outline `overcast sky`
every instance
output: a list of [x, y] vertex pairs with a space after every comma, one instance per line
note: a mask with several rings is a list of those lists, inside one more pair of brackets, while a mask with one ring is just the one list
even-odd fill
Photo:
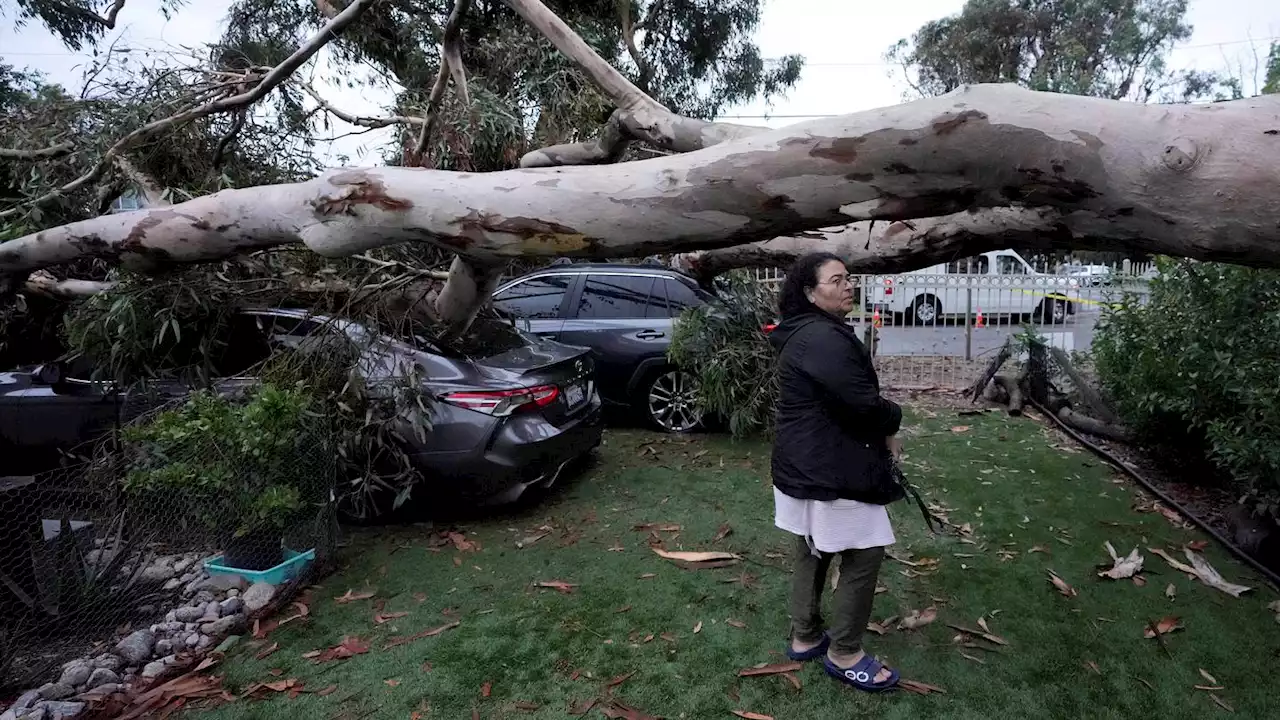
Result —
[[[770, 108], [759, 102], [725, 111], [726, 120], [778, 127], [816, 115], [849, 113], [901, 102], [906, 84], [881, 57], [887, 48], [928, 21], [959, 12], [964, 0], [904, 0], [892, 3], [850, 2], [846, 0], [767, 0], [756, 39], [766, 58], [799, 52], [807, 61], [798, 85]], [[1271, 39], [1280, 39], [1280, 0], [1192, 0], [1188, 19], [1195, 29], [1193, 37], [1172, 53], [1171, 66], [1207, 70], [1232, 69], [1242, 76], [1249, 95], [1261, 81], [1257, 70]], [[116, 37], [136, 52], [172, 53], [218, 40], [229, 0], [192, 0], [167, 23], [158, 11], [160, 0], [130, 0], [120, 15], [120, 22], [103, 46]], [[0, 58], [12, 65], [42, 70], [53, 80], [77, 88], [89, 54], [69, 51], [37, 22], [15, 31], [11, 17], [0, 18]], [[392, 131], [388, 129], [341, 139], [320, 148], [328, 163], [336, 164], [343, 153], [356, 165], [380, 162], [376, 149]], [[378, 115], [392, 100], [392, 92], [334, 87], [323, 92], [336, 106], [357, 114]], [[336, 122], [335, 136], [354, 130]], [[0, 0], [0, 12], [9, 5]]]

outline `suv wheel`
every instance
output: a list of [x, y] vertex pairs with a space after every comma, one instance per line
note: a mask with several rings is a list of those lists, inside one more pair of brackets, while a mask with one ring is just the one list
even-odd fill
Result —
[[671, 433], [685, 433], [699, 428], [702, 423], [702, 411], [698, 406], [697, 381], [692, 375], [674, 368], [668, 368], [654, 374], [642, 385], [638, 399], [640, 407], [649, 423], [658, 429]]

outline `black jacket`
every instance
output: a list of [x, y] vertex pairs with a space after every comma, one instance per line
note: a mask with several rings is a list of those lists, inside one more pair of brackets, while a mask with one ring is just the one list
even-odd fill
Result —
[[772, 462], [773, 483], [780, 491], [795, 498], [819, 500], [850, 499], [885, 505], [904, 496], [902, 488], [894, 479], [886, 438], [899, 431], [902, 415], [901, 407], [879, 395], [878, 379], [870, 356], [852, 328], [827, 313], [816, 312], [785, 319], [769, 336], [779, 353], [779, 394]]

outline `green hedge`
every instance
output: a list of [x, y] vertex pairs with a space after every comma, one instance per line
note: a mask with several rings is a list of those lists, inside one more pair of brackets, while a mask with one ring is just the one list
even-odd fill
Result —
[[1149, 443], [1174, 451], [1202, 453], [1222, 472], [1198, 479], [1205, 485], [1224, 480], [1263, 511], [1280, 517], [1280, 343], [1280, 272], [1217, 264], [1161, 260], [1159, 277], [1152, 282], [1149, 303], [1144, 306], [1129, 298], [1119, 307], [1106, 312], [1095, 336], [1092, 349], [1101, 380], [1125, 419]]

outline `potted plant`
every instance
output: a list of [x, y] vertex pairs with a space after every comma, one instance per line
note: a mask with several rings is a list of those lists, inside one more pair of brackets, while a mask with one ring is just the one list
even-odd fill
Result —
[[271, 485], [246, 504], [246, 517], [227, 543], [221, 564], [228, 567], [257, 571], [270, 569], [283, 562], [283, 535], [292, 524], [303, 505], [297, 488], [283, 485]]

